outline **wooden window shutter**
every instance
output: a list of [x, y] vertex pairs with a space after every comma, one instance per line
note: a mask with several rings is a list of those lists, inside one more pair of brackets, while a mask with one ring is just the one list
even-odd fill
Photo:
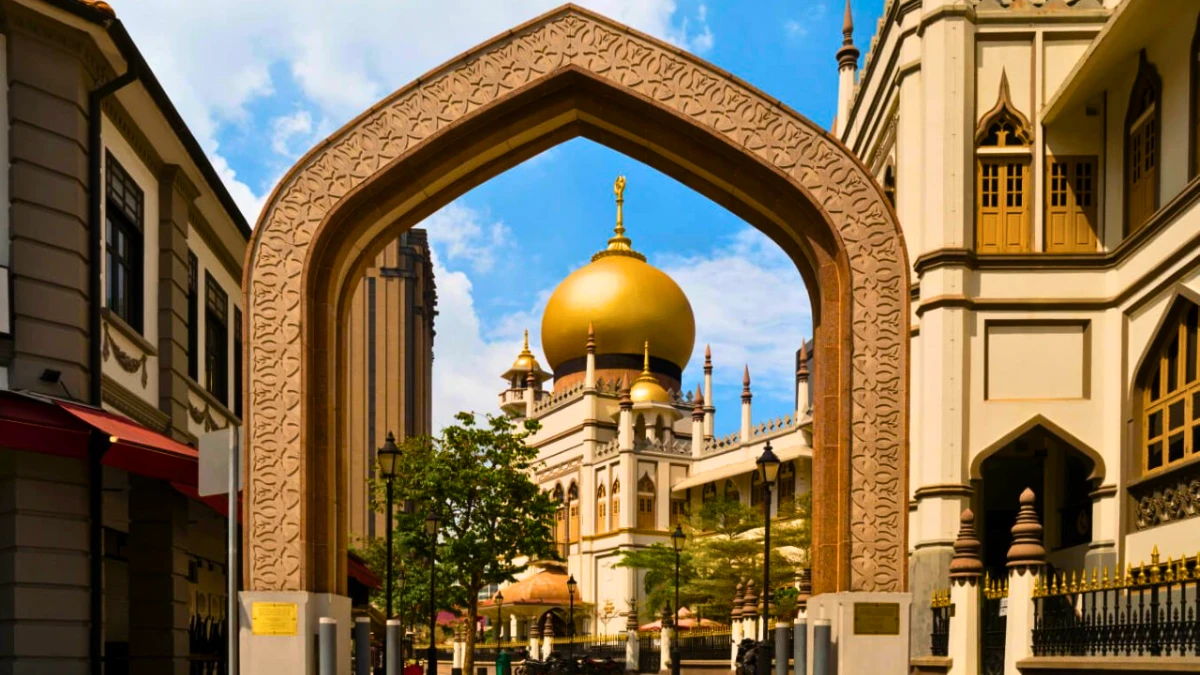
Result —
[[1062, 158], [1053, 160], [1049, 165], [1047, 174], [1046, 251], [1054, 253], [1087, 253], [1096, 251], [1098, 239], [1096, 227], [1097, 213], [1097, 163], [1095, 158]]
[[977, 172], [977, 217], [976, 248], [979, 253], [997, 254], [1026, 252], [1030, 251], [1029, 186], [1029, 162], [1027, 158], [999, 157], [984, 157], [979, 160]]

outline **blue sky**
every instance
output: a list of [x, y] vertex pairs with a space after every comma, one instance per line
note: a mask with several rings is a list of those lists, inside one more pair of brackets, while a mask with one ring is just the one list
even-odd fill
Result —
[[[619, 172], [627, 176], [626, 223], [636, 248], [681, 283], [697, 314], [697, 346], [683, 380], [692, 387], [699, 380], [704, 344], [713, 343], [717, 385], [717, 433], [737, 431], [743, 364], [749, 363], [754, 383], [756, 421], [789, 413], [793, 405], [793, 352], [811, 331], [809, 306], [795, 267], [775, 245], [733, 215], [659, 172], [593, 142], [578, 138], [558, 146], [463, 195], [430, 219], [440, 303], [435, 350], [435, 422], [446, 422], [459, 408], [493, 412], [502, 372], [517, 354], [522, 329], [529, 328], [536, 349], [542, 306], [555, 285], [605, 243], [613, 223], [612, 181]], [[112, 3], [252, 223], [273, 186], [303, 152], [374, 102], [464, 50], [559, 4], [542, 0], [442, 0], [435, 2], [380, 0], [207, 0], [128, 0]], [[834, 54], [841, 42], [843, 0], [598, 0], [580, 4], [685, 48], [750, 82], [828, 128], [834, 114], [837, 82]], [[853, 0], [856, 44], [865, 52], [884, 0]]]

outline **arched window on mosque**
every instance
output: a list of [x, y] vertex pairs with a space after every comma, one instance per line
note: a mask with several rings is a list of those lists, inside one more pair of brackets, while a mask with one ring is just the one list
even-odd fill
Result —
[[1125, 157], [1126, 235], [1131, 234], [1141, 228], [1158, 208], [1158, 170], [1161, 160], [1160, 123], [1161, 80], [1155, 68], [1147, 59], [1144, 49], [1139, 56], [1139, 67], [1130, 97], [1126, 118]]
[[643, 415], [640, 414], [636, 416], [634, 426], [634, 436], [635, 442], [644, 442], [646, 439], [646, 423]]
[[677, 525], [686, 520], [689, 514], [690, 490], [680, 495], [672, 494], [670, 502], [670, 527], [673, 528]]
[[597, 489], [596, 496], [596, 514], [595, 533], [602, 533], [608, 531], [607, 509], [607, 491], [604, 484], [600, 483]]
[[559, 544], [565, 544], [567, 541], [567, 528], [566, 511], [565, 494], [562, 485], [557, 484], [552, 494], [552, 498], [556, 505], [556, 513], [555, 542]]
[[896, 185], [895, 172], [893, 166], [889, 164], [886, 168], [883, 176], [882, 185], [885, 197], [894, 209], [896, 206]]
[[780, 513], [786, 507], [794, 506], [796, 489], [796, 475], [794, 461], [789, 461], [781, 464], [780, 470], [778, 476], [778, 501]]
[[1200, 306], [1181, 299], [1170, 312], [1144, 362], [1139, 384], [1142, 390], [1141, 439], [1141, 468], [1144, 473], [1160, 471], [1194, 457], [1200, 450], [1200, 345], [1198, 341], [1198, 325]]
[[567, 492], [569, 517], [567, 535], [567, 542], [575, 542], [579, 540], [580, 530], [580, 522], [579, 513], [580, 509], [579, 496], [579, 490], [576, 482], [572, 481]]
[[761, 477], [758, 471], [755, 471], [750, 474], [750, 502], [751, 506], [761, 513], [763, 509], [763, 497], [764, 497]]
[[741, 501], [740, 497], [740, 493], [736, 485], [732, 479], [726, 479], [724, 487], [724, 495], [726, 500], [735, 501]]
[[702, 487], [701, 502], [706, 503], [717, 498], [717, 487], [715, 482], [709, 482]]
[[999, 254], [1027, 252], [1031, 250], [1031, 183], [1030, 175], [1032, 135], [1028, 121], [1012, 102], [1006, 73], [1002, 73], [999, 97], [994, 107], [983, 116], [977, 127], [975, 137], [977, 162], [975, 243], [977, 252]]
[[655, 529], [655, 482], [647, 472], [638, 480], [637, 491], [638, 506], [636, 527], [640, 529], [651, 530]]
[[620, 493], [621, 491], [621, 484], [619, 479], [614, 479], [611, 492], [611, 506], [610, 511], [612, 522], [612, 529], [618, 529], [621, 525], [620, 517], [621, 509]]

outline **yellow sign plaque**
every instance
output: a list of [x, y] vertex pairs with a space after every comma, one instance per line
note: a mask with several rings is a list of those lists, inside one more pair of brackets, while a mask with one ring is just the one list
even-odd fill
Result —
[[854, 635], [900, 635], [900, 603], [854, 603]]
[[271, 602], [252, 602], [251, 607], [252, 635], [297, 636], [297, 617], [298, 613], [297, 604], [293, 603]]

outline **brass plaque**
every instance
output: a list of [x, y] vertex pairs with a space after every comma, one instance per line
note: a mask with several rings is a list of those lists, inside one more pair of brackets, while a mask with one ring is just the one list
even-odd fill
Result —
[[266, 602], [252, 602], [251, 607], [252, 635], [297, 636], [297, 623], [298, 609], [296, 603]]
[[900, 635], [900, 603], [854, 603], [854, 635]]

